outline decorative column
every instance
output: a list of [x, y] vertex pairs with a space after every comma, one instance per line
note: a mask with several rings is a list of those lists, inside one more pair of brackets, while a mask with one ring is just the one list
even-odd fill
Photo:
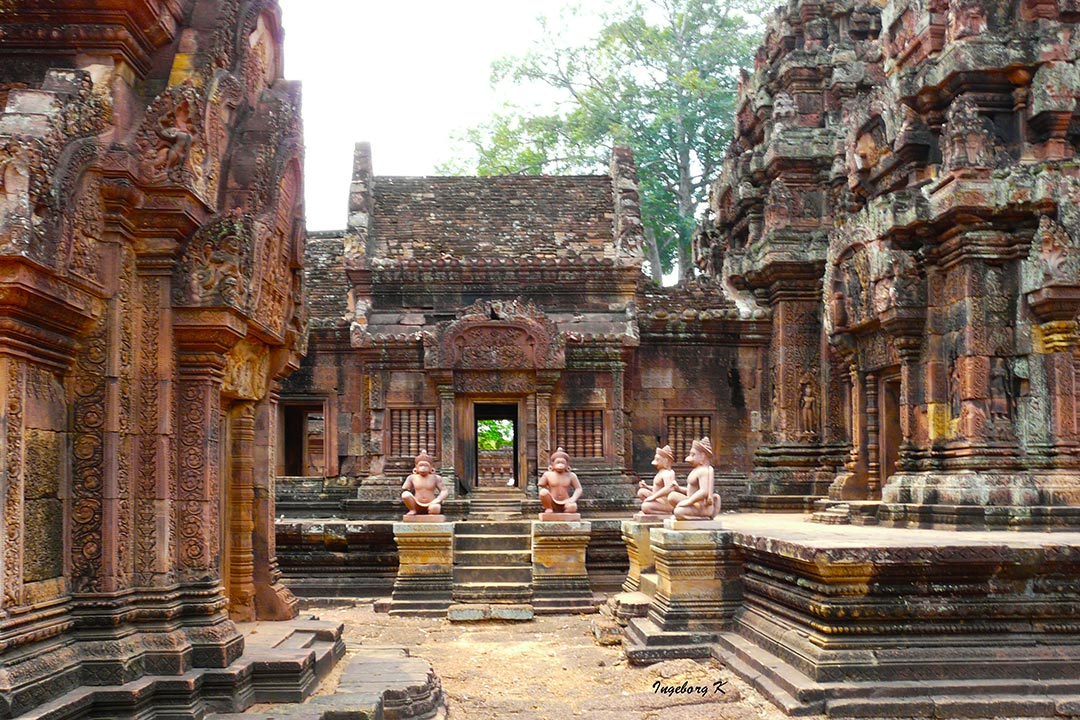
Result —
[[865, 376], [866, 408], [866, 438], [867, 460], [867, 499], [875, 499], [880, 497], [879, 428], [878, 405], [878, 376], [873, 373], [869, 373]]
[[140, 255], [137, 259], [139, 308], [135, 339], [138, 359], [136, 383], [138, 435], [136, 440], [138, 464], [135, 505], [135, 581], [140, 586], [166, 586], [172, 582], [169, 572], [173, 564], [171, 549], [174, 543], [172, 518], [174, 511], [172, 493], [176, 487], [176, 469], [170, 462], [173, 429], [169, 409], [174, 402], [172, 369], [173, 347], [171, 333], [165, 331], [169, 326], [170, 290], [174, 261], [168, 253]]
[[232, 311], [197, 308], [173, 308], [173, 327], [178, 353], [177, 426], [178, 447], [177, 460], [178, 488], [175, 508], [177, 529], [178, 577], [185, 592], [199, 599], [199, 612], [207, 615], [202, 626], [193, 619], [187, 631], [194, 650], [193, 659], [196, 667], [224, 667], [240, 656], [243, 649], [243, 639], [221, 611], [225, 609], [220, 573], [220, 457], [221, 394], [227, 353], [246, 332], [246, 323]]
[[24, 521], [24, 464], [23, 429], [26, 367], [23, 362], [11, 357], [0, 359], [0, 414], [5, 430], [0, 439], [3, 451], [0, 455], [0, 477], [3, 481], [0, 491], [3, 507], [3, 534], [0, 538], [2, 577], [2, 592], [0, 596], [0, 617], [6, 616], [11, 608], [17, 608], [23, 604], [23, 575], [24, 559], [23, 555]]
[[[548, 459], [552, 451], [551, 405], [552, 393], [552, 384], [542, 383], [538, 380], [538, 384], [536, 396], [536, 431], [537, 465], [541, 472], [547, 468]], [[528, 484], [527, 491], [530, 497], [538, 497], [538, 477], [530, 476], [527, 480]]]
[[624, 389], [625, 363], [620, 360], [614, 363], [611, 370], [612, 384], [612, 406], [613, 446], [614, 463], [616, 467], [626, 469], [628, 465], [626, 455], [626, 417]]
[[236, 621], [246, 622], [256, 619], [253, 546], [254, 518], [254, 499], [253, 454], [255, 438], [255, 403], [250, 401], [237, 401], [228, 413], [231, 425], [231, 473], [228, 497], [229, 560], [230, 576], [224, 579], [228, 586], [229, 607], [230, 615]]
[[455, 440], [455, 409], [454, 388], [452, 383], [447, 384], [439, 384], [437, 388], [440, 401], [440, 409], [441, 427], [440, 431], [441, 443], [439, 456], [441, 461], [438, 473], [444, 480], [445, 485], [450, 491], [449, 499], [454, 499], [457, 490], [456, 473]]
[[256, 405], [253, 486], [253, 549], [256, 613], [259, 620], [282, 620], [297, 617], [298, 601], [282, 582], [276, 554], [275, 509], [274, 483], [276, 462], [275, 451], [278, 434], [277, 422], [279, 417], [276, 383]]
[[920, 351], [920, 341], [916, 338], [901, 338], [896, 341], [901, 363], [900, 425], [902, 438], [899, 449], [898, 470], [910, 469], [914, 461], [912, 456], [916, 449], [914, 438], [916, 427], [916, 412], [919, 402], [919, 391], [918, 363]]

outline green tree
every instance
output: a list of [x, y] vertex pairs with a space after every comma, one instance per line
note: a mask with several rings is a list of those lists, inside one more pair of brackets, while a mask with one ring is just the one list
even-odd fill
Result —
[[478, 420], [477, 425], [477, 447], [482, 450], [496, 450], [513, 445], [514, 437], [512, 420]]
[[654, 280], [677, 266], [682, 277], [692, 273], [691, 237], [698, 208], [705, 202], [709, 183], [714, 180], [731, 136], [739, 68], [749, 65], [760, 38], [759, 14], [768, 6], [761, 0], [640, 0], [624, 8], [617, 2], [597, 18], [601, 30], [587, 43], [570, 41], [566, 29], [579, 28], [584, 14], [579, 8], [565, 8], [557, 24], [542, 18], [543, 40], [526, 55], [498, 60], [493, 67], [493, 84], [509, 82], [555, 96], [549, 108], [541, 112], [508, 104], [488, 122], [460, 133], [457, 139], [473, 153], [470, 161], [459, 157], [439, 167], [442, 172], [476, 172], [481, 175], [512, 174], [558, 174], [605, 171], [612, 144], [626, 144], [634, 150], [637, 159], [650, 264]]

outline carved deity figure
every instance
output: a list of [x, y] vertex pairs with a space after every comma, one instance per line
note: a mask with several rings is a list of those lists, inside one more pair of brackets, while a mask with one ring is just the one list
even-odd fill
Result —
[[818, 429], [817, 399], [811, 383], [803, 383], [800, 401], [800, 420], [801, 430], [804, 434], [811, 435], [815, 434]]
[[550, 457], [548, 469], [543, 474], [538, 483], [540, 501], [545, 509], [545, 513], [567, 513], [571, 514], [577, 512], [577, 502], [583, 491], [577, 476], [571, 469], [569, 465], [569, 457], [563, 448], [559, 447]]
[[991, 167], [994, 163], [996, 152], [995, 140], [988, 130], [986, 122], [980, 113], [977, 105], [971, 97], [964, 95], [955, 98], [946, 113], [946, 123], [943, 135], [942, 150], [944, 164], [946, 169], [962, 167]]
[[709, 438], [705, 438], [693, 441], [690, 452], [686, 460], [693, 468], [688, 476], [685, 496], [680, 492], [671, 492], [676, 501], [673, 513], [678, 520], [712, 520], [721, 510], [721, 499], [714, 491], [714, 470], [711, 464], [713, 452]]
[[1004, 359], [999, 357], [991, 358], [989, 381], [989, 408], [991, 421], [1007, 423], [1011, 418], [1011, 397], [1008, 368]]
[[685, 497], [682, 489], [678, 484], [675, 472], [671, 469], [674, 462], [674, 452], [669, 444], [657, 449], [652, 463], [657, 469], [652, 485], [648, 485], [644, 480], [640, 481], [637, 496], [642, 502], [640, 511], [645, 514], [662, 515], [669, 515], [673, 512], [676, 500], [673, 496], [680, 494]]
[[401, 499], [408, 509], [407, 515], [439, 515], [441, 511], [441, 504], [449, 494], [449, 490], [445, 487], [442, 477], [434, 472], [431, 458], [425, 451], [421, 451], [416, 457], [413, 472], [406, 479], [402, 487]]
[[163, 116], [159, 121], [158, 134], [161, 139], [165, 141], [164, 150], [165, 148], [164, 166], [166, 173], [171, 177], [180, 172], [190, 153], [193, 139], [193, 135], [179, 126], [180, 120], [176, 119], [176, 124], [169, 126]]
[[948, 394], [950, 406], [950, 414], [953, 419], [960, 417], [961, 406], [960, 383], [960, 372], [958, 358], [954, 352], [949, 359]]

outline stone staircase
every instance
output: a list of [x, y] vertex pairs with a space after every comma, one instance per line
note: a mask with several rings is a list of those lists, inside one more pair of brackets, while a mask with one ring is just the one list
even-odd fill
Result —
[[519, 488], [495, 487], [493, 488], [477, 488], [469, 496], [469, 519], [476, 520], [496, 521], [503, 520], [522, 520], [522, 501], [527, 497]]
[[455, 603], [480, 604], [527, 604], [532, 598], [531, 524], [527, 521], [493, 520], [470, 520], [455, 524], [454, 544], [453, 597]]

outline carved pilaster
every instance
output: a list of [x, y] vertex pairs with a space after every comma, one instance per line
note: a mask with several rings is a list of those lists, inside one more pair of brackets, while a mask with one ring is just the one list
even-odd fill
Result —
[[613, 446], [614, 462], [617, 467], [623, 468], [627, 467], [626, 456], [626, 416], [624, 386], [624, 363], [620, 362], [615, 364], [611, 371], [612, 381], [612, 406]]
[[4, 528], [2, 540], [2, 592], [0, 596], [0, 610], [22, 605], [23, 587], [24, 488], [23, 410], [25, 401], [25, 388], [26, 370], [23, 362], [12, 358], [0, 359], [0, 398], [4, 430], [0, 440], [3, 444], [3, 450], [0, 454], [0, 471]]
[[172, 582], [170, 549], [173, 539], [174, 524], [170, 520], [174, 513], [171, 491], [175, 491], [175, 468], [171, 462], [172, 404], [174, 358], [170, 333], [161, 331], [167, 326], [172, 264], [168, 258], [138, 258], [136, 358], [135, 392], [137, 397], [136, 455], [138, 462], [135, 491], [135, 583], [140, 586], [163, 585]]
[[867, 459], [867, 489], [869, 498], [878, 498], [880, 493], [879, 431], [878, 398], [878, 376], [873, 373], [868, 373], [865, 377], [866, 407], [866, 437]]
[[[537, 391], [536, 398], [537, 457], [539, 468], [546, 469], [548, 459], [552, 451], [551, 404], [552, 393], [544, 391]], [[538, 494], [537, 478], [530, 477], [528, 480], [530, 496]]]
[[179, 355], [178, 410], [178, 486], [176, 510], [177, 514], [180, 576], [183, 581], [220, 577], [218, 523], [220, 488], [220, 447], [221, 395], [226, 363], [226, 354], [244, 334], [246, 328], [241, 320], [228, 311], [205, 311], [178, 309], [174, 311], [173, 325]]
[[454, 480], [455, 476], [455, 429], [454, 425], [455, 415], [454, 389], [452, 384], [442, 384], [437, 387], [440, 400], [440, 436], [441, 446], [440, 457], [441, 463], [437, 473], [443, 477], [452, 499], [456, 494], [457, 484]]
[[256, 618], [253, 545], [255, 488], [253, 475], [255, 432], [255, 407], [252, 401], [238, 401], [229, 411], [231, 449], [230, 486], [227, 492], [229, 541], [228, 554], [229, 577], [224, 579], [228, 588], [230, 616], [237, 621], [250, 621]]
[[253, 487], [254, 491], [253, 510], [254, 529], [253, 536], [253, 548], [256, 614], [260, 620], [280, 620], [296, 617], [299, 603], [290, 590], [282, 584], [276, 553], [276, 546], [274, 494], [275, 443], [273, 439], [277, 437], [278, 397], [276, 390], [272, 388], [256, 407]]
[[914, 340], [904, 340], [897, 343], [901, 361], [900, 374], [901, 385], [900, 414], [901, 443], [899, 449], [898, 469], [908, 467], [913, 449], [913, 438], [916, 422], [916, 411], [918, 403], [917, 390], [919, 350], [918, 342]]

